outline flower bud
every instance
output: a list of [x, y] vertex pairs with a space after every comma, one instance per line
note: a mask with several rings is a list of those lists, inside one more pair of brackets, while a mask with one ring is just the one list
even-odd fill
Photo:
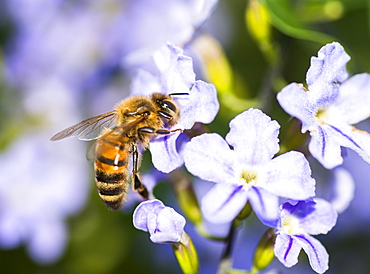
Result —
[[265, 232], [260, 241], [256, 249], [254, 256], [254, 268], [261, 270], [265, 269], [273, 260], [275, 258], [274, 251], [274, 245], [276, 236], [273, 229], [270, 228]]
[[187, 274], [198, 273], [199, 267], [198, 255], [191, 239], [185, 232], [183, 232], [180, 243], [172, 244], [172, 245], [174, 252], [175, 255], [183, 272]]

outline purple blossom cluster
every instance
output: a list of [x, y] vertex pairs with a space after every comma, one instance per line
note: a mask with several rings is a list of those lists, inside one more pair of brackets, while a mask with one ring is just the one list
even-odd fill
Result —
[[[301, 152], [292, 151], [273, 157], [279, 151], [278, 138], [279, 124], [257, 109], [249, 109], [235, 117], [230, 123], [230, 130], [226, 137], [226, 141], [220, 136], [214, 133], [206, 134], [193, 138], [187, 145], [185, 149], [185, 166], [193, 174], [204, 180], [217, 183], [202, 199], [201, 204], [202, 212], [205, 218], [214, 223], [230, 223], [238, 216], [247, 203], [251, 204], [253, 210], [263, 224], [276, 229], [275, 255], [285, 266], [290, 267], [298, 262], [297, 258], [301, 247], [305, 250], [309, 257], [311, 265], [316, 272], [323, 273], [328, 267], [328, 255], [324, 248], [311, 234], [327, 233], [335, 224], [337, 216], [336, 212], [330, 204], [326, 201], [327, 211], [313, 205], [307, 209], [301, 205], [310, 202], [315, 195], [315, 181], [311, 176], [311, 170], [308, 162]], [[314, 226], [322, 221], [321, 218], [327, 221], [328, 225], [322, 228], [318, 226], [316, 230], [310, 230], [311, 226], [305, 227], [307, 222]], [[292, 201], [279, 206], [281, 197]], [[290, 211], [286, 212], [289, 203]]]
[[[186, 168], [189, 172], [203, 180], [216, 183], [214, 187], [205, 194], [201, 200], [201, 213], [208, 221], [215, 224], [231, 223], [239, 217], [245, 207], [249, 205], [263, 224], [275, 229], [274, 254], [285, 267], [296, 265], [301, 248], [306, 252], [313, 270], [318, 273], [324, 273], [328, 268], [329, 255], [324, 246], [311, 235], [327, 234], [336, 224], [338, 213], [344, 211], [353, 197], [353, 191], [349, 191], [353, 185], [352, 177], [344, 170], [335, 169], [336, 183], [346, 183], [342, 190], [337, 186], [336, 190], [327, 201], [321, 198], [315, 198], [315, 189], [316, 181], [311, 176], [310, 165], [303, 153], [296, 151], [291, 151], [275, 156], [279, 151], [279, 124], [258, 109], [250, 109], [238, 115], [230, 122], [230, 130], [225, 139], [215, 133], [205, 133], [191, 139], [185, 146], [183, 154]], [[278, 95], [278, 100], [284, 109], [302, 121], [303, 133], [307, 130], [311, 131], [310, 152], [326, 168], [338, 166], [343, 160], [338, 152], [340, 146], [350, 147], [366, 160], [368, 156], [366, 142], [367, 132], [347, 129], [348, 119], [357, 122], [369, 116], [366, 106], [368, 99], [360, 101], [356, 93], [363, 92], [365, 97], [370, 94], [367, 90], [368, 73], [349, 78], [344, 65], [350, 59], [338, 42], [324, 46], [319, 52], [319, 57], [313, 57], [311, 66], [307, 74], [309, 90], [305, 90], [302, 85], [293, 83], [284, 88]], [[349, 101], [357, 106], [356, 111], [353, 106], [345, 103]], [[352, 110], [350, 116], [343, 113], [349, 111], [348, 106]], [[352, 100], [359, 100], [358, 104]]]
[[[32, 258], [38, 263], [50, 263], [59, 259], [64, 253], [68, 237], [67, 217], [80, 211], [86, 203], [90, 181], [90, 168], [84, 157], [86, 149], [83, 143], [70, 141], [63, 144], [48, 143], [48, 139], [62, 127], [76, 122], [89, 113], [100, 111], [105, 107], [111, 108], [116, 102], [129, 95], [130, 89], [124, 89], [122, 83], [128, 87], [127, 76], [132, 77], [132, 95], [138, 95], [137, 88], [142, 88], [140, 95], [148, 95], [155, 92], [170, 93], [187, 91], [190, 95], [176, 103], [194, 115], [178, 123], [183, 128], [190, 128], [196, 122], [211, 122], [219, 109], [214, 85], [196, 80], [192, 68], [192, 60], [182, 54], [182, 50], [172, 45], [184, 45], [191, 40], [196, 29], [201, 26], [213, 10], [217, 1], [213, 0], [195, 1], [173, 1], [165, 4], [150, 0], [138, 1], [71, 1], [18, 0], [4, 2], [3, 12], [11, 20], [15, 30], [4, 51], [4, 61], [1, 65], [2, 78], [9, 87], [5, 92], [18, 92], [20, 99], [20, 120], [26, 122], [12, 121], [1, 130], [12, 131], [12, 124], [22, 124], [37, 119], [41, 120], [34, 126], [29, 126], [0, 154], [1, 172], [6, 175], [0, 181], [0, 196], [2, 200], [0, 210], [0, 247], [12, 248], [25, 244]], [[182, 165], [181, 148], [175, 145], [179, 133], [169, 139], [165, 146], [177, 155], [168, 154], [164, 155], [160, 152], [162, 141], [152, 145], [153, 160], [157, 162], [159, 170], [170, 170]], [[202, 114], [198, 107], [198, 96], [204, 99], [203, 103], [213, 105], [209, 112]], [[152, 77], [144, 81], [138, 71], [152, 67], [145, 72]], [[161, 168], [162, 159], [168, 162]], [[179, 22], [170, 25], [168, 21]]]

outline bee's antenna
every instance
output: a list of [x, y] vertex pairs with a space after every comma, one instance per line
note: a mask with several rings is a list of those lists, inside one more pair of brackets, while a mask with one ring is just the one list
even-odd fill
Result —
[[189, 95], [189, 93], [172, 93], [167, 95], [171, 96], [184, 95]]

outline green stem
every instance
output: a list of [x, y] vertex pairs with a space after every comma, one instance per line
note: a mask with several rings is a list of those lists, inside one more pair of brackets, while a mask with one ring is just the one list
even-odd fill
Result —
[[230, 272], [231, 268], [231, 263], [232, 265], [231, 258], [231, 253], [233, 246], [235, 236], [236, 228], [233, 222], [230, 226], [229, 232], [227, 237], [226, 240], [227, 244], [225, 249], [222, 255], [217, 273], [218, 274], [226, 274]]

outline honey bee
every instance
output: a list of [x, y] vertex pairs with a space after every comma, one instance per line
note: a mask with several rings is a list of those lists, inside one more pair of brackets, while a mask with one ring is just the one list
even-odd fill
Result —
[[144, 199], [148, 199], [149, 194], [144, 184], [141, 183], [140, 177], [138, 171], [140, 163], [139, 156], [139, 147], [146, 149], [153, 136], [158, 135], [167, 135], [177, 131], [183, 131], [180, 129], [169, 130], [164, 128], [166, 126], [172, 127], [178, 122], [180, 115], [179, 107], [170, 96], [183, 95], [188, 93], [174, 93], [167, 95], [159, 93], [154, 93], [150, 97], [142, 96], [137, 96], [131, 97], [117, 104], [113, 111], [108, 112], [85, 120], [62, 131], [54, 135], [50, 140], [54, 141], [63, 139], [67, 137], [76, 136], [81, 140], [87, 141], [96, 139], [94, 168], [95, 172], [95, 180], [98, 192], [101, 199], [110, 210], [116, 211], [120, 209], [124, 203], [128, 187], [129, 177], [129, 160], [131, 155], [133, 160], [131, 181], [134, 190], [138, 192]]

